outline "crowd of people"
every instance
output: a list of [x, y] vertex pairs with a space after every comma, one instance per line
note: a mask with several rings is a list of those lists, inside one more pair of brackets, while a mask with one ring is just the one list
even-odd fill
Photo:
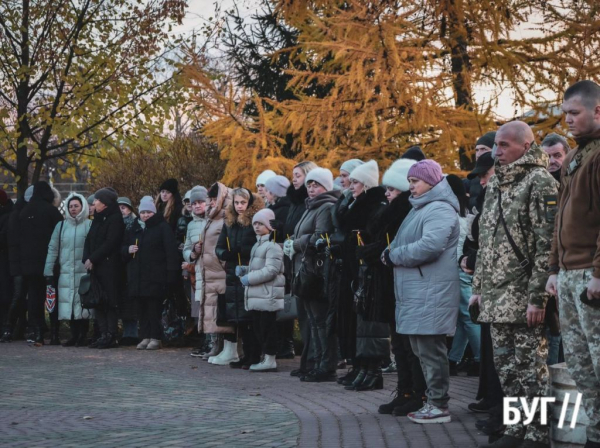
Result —
[[[529, 125], [515, 120], [481, 136], [475, 144], [476, 166], [466, 179], [448, 174], [418, 146], [411, 147], [380, 176], [378, 162], [350, 159], [341, 164], [337, 178], [327, 169], [307, 160], [294, 166], [291, 180], [268, 169], [256, 178], [256, 192], [219, 183], [193, 187], [182, 198], [175, 178], [163, 182], [156, 197], [144, 196], [137, 207], [108, 186], [88, 198], [74, 192], [65, 200], [65, 217], [59, 212], [60, 196], [47, 182], [35, 182], [15, 204], [0, 190], [0, 312], [3, 342], [9, 342], [26, 328], [28, 341], [43, 346], [46, 332], [45, 307], [50, 315], [50, 344], [59, 345], [59, 321], [69, 321], [71, 336], [63, 345], [106, 349], [135, 343], [138, 350], [159, 350], [165, 336], [165, 308], [192, 321], [203, 342], [190, 353], [215, 365], [261, 372], [277, 371], [277, 359], [294, 357], [294, 326], [297, 319], [303, 347], [299, 367], [290, 374], [304, 382], [336, 382], [349, 391], [383, 389], [383, 368], [398, 373], [396, 396], [378, 410], [422, 424], [450, 422], [449, 379], [461, 369], [480, 378], [477, 400], [468, 409], [490, 415], [476, 424], [491, 438], [486, 448], [549, 447], [548, 428], [541, 423], [539, 410], [531, 424], [503, 424], [503, 397], [524, 397], [529, 401], [548, 394], [548, 367], [564, 359], [584, 398], [583, 405], [589, 419], [586, 448], [600, 448], [600, 169], [600, 85], [582, 80], [565, 91], [563, 109], [569, 129], [578, 146], [572, 150], [564, 136], [547, 134], [539, 146]], [[342, 377], [335, 373], [343, 362], [351, 366]], [[468, 346], [472, 358], [463, 362]]]

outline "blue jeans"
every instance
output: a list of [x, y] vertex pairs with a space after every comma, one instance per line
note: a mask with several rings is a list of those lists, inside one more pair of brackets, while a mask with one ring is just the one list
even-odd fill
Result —
[[459, 274], [460, 280], [460, 300], [456, 331], [453, 340], [452, 347], [448, 356], [449, 360], [457, 363], [461, 361], [468, 342], [470, 344], [475, 361], [479, 363], [480, 357], [481, 335], [480, 326], [472, 322], [468, 310], [469, 300], [472, 294], [472, 276], [465, 273], [461, 270]]

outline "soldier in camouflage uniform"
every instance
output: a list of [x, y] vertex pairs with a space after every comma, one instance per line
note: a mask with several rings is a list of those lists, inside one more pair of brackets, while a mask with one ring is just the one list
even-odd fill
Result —
[[[480, 310], [479, 321], [490, 323], [494, 350], [494, 362], [506, 397], [526, 397], [530, 405], [534, 397], [545, 396], [548, 390], [547, 345], [544, 328], [544, 311], [548, 296], [544, 289], [547, 279], [547, 258], [551, 248], [552, 226], [545, 209], [544, 196], [557, 194], [557, 184], [547, 170], [548, 157], [534, 141], [533, 133], [524, 122], [511, 122], [501, 127], [496, 134], [497, 145], [495, 174], [488, 183], [484, 207], [480, 221], [480, 246], [473, 283], [473, 294], [470, 304], [479, 303]], [[502, 438], [485, 447], [501, 448], [532, 447], [548, 447], [548, 428], [540, 424], [539, 413], [530, 425], [515, 424], [507, 427]]]
[[565, 91], [563, 108], [570, 131], [578, 143], [578, 147], [567, 155], [563, 164], [558, 200], [558, 208], [552, 250], [549, 262], [551, 275], [548, 281], [547, 291], [558, 296], [560, 318], [566, 361], [569, 372], [583, 396], [582, 405], [589, 419], [586, 448], [600, 448], [600, 222], [600, 86], [590, 81], [580, 81]]

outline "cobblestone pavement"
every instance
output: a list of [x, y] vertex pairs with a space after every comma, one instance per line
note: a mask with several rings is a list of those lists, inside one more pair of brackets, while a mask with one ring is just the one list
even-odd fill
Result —
[[288, 374], [298, 363], [293, 361], [280, 362], [280, 372], [261, 374], [210, 365], [206, 362], [190, 357], [188, 349], [167, 349], [149, 352], [126, 348], [99, 351], [85, 348], [32, 347], [20, 341], [0, 345], [0, 447], [304, 447], [308, 448], [393, 447], [475, 447], [487, 439], [473, 428], [476, 416], [468, 412], [467, 404], [473, 401], [477, 386], [477, 378], [452, 377], [451, 392], [452, 423], [440, 425], [416, 425], [406, 419], [377, 414], [377, 406], [390, 400], [395, 385], [394, 375], [385, 375], [385, 390], [359, 393], [346, 391], [335, 383], [302, 383]]

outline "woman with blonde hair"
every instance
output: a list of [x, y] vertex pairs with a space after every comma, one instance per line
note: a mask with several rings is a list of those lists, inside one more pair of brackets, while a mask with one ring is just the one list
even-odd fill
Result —
[[[318, 166], [312, 161], [303, 161], [294, 166], [292, 174], [292, 184], [288, 187], [286, 196], [290, 203], [285, 222], [282, 229], [276, 229], [279, 234], [286, 239], [290, 236], [294, 235], [296, 225], [306, 210], [306, 200], [309, 196], [304, 182], [307, 174]], [[308, 318], [303, 307], [298, 307], [300, 329], [306, 348], [303, 353], [300, 369], [296, 369], [292, 371], [292, 376], [299, 376], [300, 373], [307, 373], [312, 369], [312, 365], [307, 367], [309, 349], [310, 335], [311, 331], [308, 322]], [[280, 324], [279, 332], [281, 340], [281, 346], [279, 351], [277, 357], [281, 359], [293, 359], [295, 356], [293, 337], [294, 325], [294, 321], [289, 321]], [[286, 282], [286, 293], [290, 293], [291, 287], [292, 273], [293, 271], [291, 261], [288, 257], [284, 257], [284, 261]]]

